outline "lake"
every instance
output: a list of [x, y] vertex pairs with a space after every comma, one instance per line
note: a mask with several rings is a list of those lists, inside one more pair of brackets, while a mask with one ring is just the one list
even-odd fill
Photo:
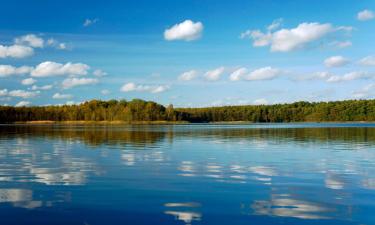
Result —
[[35, 225], [52, 224], [79, 224], [84, 225], [107, 224], [192, 224], [227, 224], [355, 224], [375, 224], [375, 124], [356, 123], [336, 124], [297, 123], [291, 124], [218, 125], [203, 124], [181, 125], [157, 125], [119, 126], [89, 125], [85, 126], [61, 125], [0, 125], [0, 224], [31, 224]]

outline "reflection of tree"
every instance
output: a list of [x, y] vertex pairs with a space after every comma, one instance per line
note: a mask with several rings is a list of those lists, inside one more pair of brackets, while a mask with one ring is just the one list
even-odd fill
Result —
[[197, 138], [229, 140], [233, 139], [256, 140], [268, 140], [284, 142], [288, 142], [293, 141], [302, 143], [335, 141], [351, 143], [356, 142], [361, 142], [367, 144], [370, 142], [375, 142], [375, 129], [368, 127], [357, 128], [351, 127], [295, 128], [255, 128], [243, 126], [232, 127], [219, 125], [215, 126], [186, 126], [182, 125], [172, 126], [145, 125], [129, 126], [74, 126], [64, 125], [58, 126], [44, 125], [46, 126], [32, 125], [28, 126], [20, 125], [18, 126], [4, 126], [0, 127], [0, 136], [7, 136], [11, 135], [18, 136], [31, 136], [47, 138], [62, 139], [79, 140], [89, 145], [97, 146], [103, 144], [110, 145], [127, 144], [139, 146], [154, 145], [166, 138], [170, 139], [183, 137], [186, 138]]
[[288, 142], [292, 141], [304, 143], [311, 142], [325, 142], [329, 141], [352, 142], [362, 142], [364, 143], [375, 142], [375, 129], [366, 127], [360, 128], [347, 127], [325, 128], [251, 128], [247, 129], [246, 127], [226, 128], [225, 125], [223, 129], [219, 128], [221, 127], [215, 128], [191, 129], [187, 131], [175, 132], [174, 135], [179, 136], [183, 136], [207, 138], [214, 138], [227, 140], [234, 139], [255, 139], [259, 140], [263, 139], [266, 140]]
[[33, 126], [35, 125], [27, 126], [19, 125], [21, 126], [8, 126], [0, 127], [0, 136], [10, 136], [8, 135], [17, 136], [31, 136], [43, 138], [59, 139], [78, 140], [82, 141], [87, 144], [95, 146], [103, 144], [111, 145], [122, 144], [127, 144], [140, 146], [156, 144], [165, 137], [165, 132], [150, 132], [138, 130], [132, 130], [122, 129], [118, 127], [106, 126]]

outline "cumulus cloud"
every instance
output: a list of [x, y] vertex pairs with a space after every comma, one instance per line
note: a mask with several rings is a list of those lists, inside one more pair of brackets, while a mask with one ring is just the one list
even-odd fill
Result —
[[[269, 30], [265, 33], [259, 30], [247, 30], [239, 36], [242, 38], [249, 38], [253, 40], [253, 47], [259, 47], [270, 46], [270, 50], [273, 52], [288, 52], [304, 48], [308, 44], [318, 40], [326, 36], [330, 33], [337, 31], [346, 31], [348, 32], [352, 30], [352, 27], [339, 27], [335, 28], [329, 23], [322, 24], [314, 22], [315, 23], [300, 23], [297, 27], [290, 29], [282, 29], [274, 31]], [[272, 26], [272, 23], [270, 27], [278, 27], [276, 26]]]
[[0, 65], [0, 77], [5, 77], [15, 75], [20, 75], [30, 73], [32, 71], [32, 67], [24, 66], [19, 67], [15, 67], [10, 65]]
[[368, 79], [373, 77], [373, 74], [371, 74], [367, 72], [362, 72], [356, 71], [358, 72], [352, 72], [345, 74], [341, 76], [336, 75], [330, 76], [327, 80], [327, 82], [336, 82], [349, 81], [361, 79]]
[[34, 54], [34, 52], [33, 48], [26, 46], [18, 45], [14, 45], [8, 46], [0, 45], [0, 58], [5, 58], [9, 57], [14, 58], [23, 58], [28, 57]]
[[33, 85], [31, 88], [31, 90], [35, 91], [40, 90], [49, 90], [53, 88], [53, 85], [47, 85], [41, 86]]
[[200, 22], [196, 22], [196, 23], [190, 20], [185, 20], [184, 22], [177, 24], [176, 24], [170, 28], [165, 30], [164, 35], [165, 40], [171, 41], [176, 40], [192, 41], [200, 38], [202, 34], [204, 28], [202, 23]]
[[28, 34], [14, 39], [15, 44], [29, 46], [35, 48], [43, 48], [44, 46], [44, 40], [40, 37], [34, 34]]
[[108, 75], [105, 71], [98, 69], [96, 69], [93, 73], [94, 76], [99, 77], [107, 76]]
[[65, 89], [74, 88], [72, 87], [87, 85], [91, 85], [95, 84], [99, 82], [98, 79], [94, 78], [66, 78], [62, 83], [62, 87]]
[[179, 80], [184, 81], [188, 81], [192, 80], [197, 77], [198, 73], [196, 70], [191, 70], [186, 72], [185, 72], [181, 74], [178, 78]]
[[357, 19], [361, 21], [365, 21], [370, 20], [375, 18], [375, 16], [374, 12], [371, 11], [367, 9], [366, 9], [362, 11], [357, 14]]
[[32, 85], [37, 82], [35, 79], [31, 78], [25, 78], [27, 79], [23, 79], [21, 82], [22, 85]]
[[56, 93], [51, 97], [54, 99], [69, 99], [73, 98], [73, 96], [69, 94], [64, 94]]
[[83, 26], [86, 27], [90, 26], [98, 22], [100, 20], [98, 18], [90, 19], [86, 18], [88, 19], [85, 19], [84, 23], [83, 21]]
[[120, 90], [123, 92], [132, 92], [134, 91], [141, 92], [160, 93], [165, 91], [169, 89], [169, 86], [167, 85], [138, 85], [132, 82], [131, 82], [123, 85]]
[[37, 96], [40, 93], [38, 92], [33, 92], [21, 90], [15, 90], [9, 91], [9, 92], [5, 89], [7, 93], [7, 96], [12, 97], [28, 98], [32, 98]]
[[375, 66], [375, 56], [368, 56], [364, 58], [359, 61], [359, 64], [365, 66]]
[[229, 79], [232, 81], [246, 80], [250, 81], [263, 80], [270, 80], [275, 78], [280, 75], [282, 71], [278, 69], [270, 67], [265, 67], [254, 70], [249, 72], [248, 68], [243, 67], [236, 70], [230, 75]]
[[270, 67], [262, 67], [264, 68], [257, 69], [251, 72], [245, 79], [248, 80], [252, 81], [259, 80], [268, 80], [276, 78], [281, 72], [279, 69], [277, 69]]
[[243, 67], [241, 68], [240, 68], [231, 73], [229, 78], [231, 81], [235, 81], [242, 80], [247, 73], [248, 73], [248, 69]]
[[324, 65], [327, 67], [339, 67], [344, 66], [350, 63], [350, 60], [347, 59], [342, 56], [333, 56], [331, 57], [330, 57], [324, 60]]
[[87, 65], [82, 63], [73, 63], [69, 62], [65, 64], [58, 63], [50, 61], [46, 61], [37, 65], [35, 69], [31, 72], [31, 76], [36, 77], [47, 77], [65, 75], [85, 75], [89, 72], [87, 71], [91, 68]]
[[215, 81], [219, 80], [222, 74], [224, 73], [225, 69], [224, 67], [218, 67], [220, 68], [215, 68], [217, 69], [207, 71], [204, 75], [204, 78], [209, 81]]
[[18, 102], [15, 106], [16, 107], [22, 107], [31, 105], [31, 102], [27, 101], [22, 101]]

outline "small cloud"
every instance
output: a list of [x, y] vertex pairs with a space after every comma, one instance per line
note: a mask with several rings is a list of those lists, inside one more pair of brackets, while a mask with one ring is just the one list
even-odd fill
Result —
[[240, 68], [231, 73], [229, 79], [232, 81], [237, 81], [242, 80], [247, 73], [248, 73], [248, 69], [244, 67], [243, 67], [241, 68]]
[[51, 97], [54, 99], [69, 99], [73, 98], [73, 96], [69, 94], [64, 94], [56, 93]]
[[224, 67], [218, 67], [220, 68], [215, 68], [217, 69], [207, 71], [204, 75], [205, 79], [209, 81], [215, 81], [219, 80], [222, 74], [224, 73], [225, 69]]
[[94, 76], [99, 77], [107, 76], [108, 74], [105, 72], [99, 69], [98, 69], [94, 71], [93, 74]]
[[360, 65], [367, 66], [375, 66], [375, 56], [368, 56], [362, 59], [358, 62]]
[[38, 92], [32, 92], [21, 90], [12, 90], [14, 91], [9, 91], [7, 94], [8, 96], [13, 97], [27, 98], [31, 98], [35, 97], [40, 93]]
[[68, 47], [66, 43], [60, 42], [53, 38], [51, 38], [47, 40], [47, 45], [55, 48], [60, 50], [64, 50], [68, 49]]
[[251, 72], [245, 79], [250, 81], [261, 80], [270, 80], [275, 78], [282, 73], [281, 72], [279, 69], [277, 69], [270, 67], [262, 67], [264, 68], [257, 69]]
[[352, 46], [352, 42], [350, 41], [336, 41], [332, 42], [328, 45], [341, 49], [345, 48], [350, 47]]
[[184, 22], [177, 24], [176, 24], [170, 28], [165, 30], [164, 35], [165, 40], [171, 41], [176, 40], [192, 41], [200, 38], [202, 34], [203, 30], [203, 24], [200, 22], [196, 22], [196, 23], [190, 20], [185, 20]]
[[109, 95], [110, 93], [110, 91], [106, 89], [102, 89], [104, 90], [101, 90], [101, 94], [104, 95]]
[[31, 78], [28, 78], [21, 81], [22, 86], [23, 85], [32, 85], [37, 82], [35, 79]]
[[342, 56], [333, 56], [331, 57], [330, 57], [324, 60], [324, 65], [327, 67], [341, 67], [346, 65], [350, 63], [350, 60], [347, 59]]
[[47, 77], [65, 75], [85, 75], [89, 72], [87, 71], [91, 68], [87, 65], [82, 63], [71, 63], [71, 62], [64, 64], [48, 61], [38, 64], [35, 69], [31, 72], [31, 76], [36, 77]]
[[99, 82], [99, 80], [95, 78], [66, 78], [62, 83], [62, 85], [63, 89], [67, 89], [72, 88], [78, 86], [91, 85], [95, 84]]
[[43, 48], [44, 46], [44, 40], [40, 37], [34, 34], [28, 34], [23, 36], [15, 38], [14, 43], [20, 45], [29, 46], [35, 48]]
[[169, 86], [167, 85], [138, 85], [132, 82], [131, 82], [123, 85], [120, 90], [123, 92], [131, 92], [135, 91], [140, 92], [147, 92], [154, 93], [154, 94], [163, 92], [169, 89]]
[[248, 30], [244, 32], [240, 35], [240, 39], [249, 38], [253, 40], [253, 47], [261, 47], [270, 46], [270, 52], [288, 52], [301, 49], [305, 47], [309, 44], [322, 38], [326, 37], [328, 34], [339, 31], [344, 31], [349, 32], [354, 29], [351, 27], [347, 27], [343, 26], [334, 28], [330, 23], [321, 24], [316, 22], [310, 23], [301, 23], [296, 28], [286, 29], [274, 30], [280, 26], [280, 23], [275, 22], [270, 25], [265, 33], [259, 30]]
[[22, 101], [18, 102], [15, 106], [16, 107], [23, 107], [31, 105], [31, 102], [27, 101]]
[[9, 58], [7, 57], [14, 58], [23, 58], [31, 56], [34, 54], [34, 49], [28, 46], [18, 45], [17, 44], [15, 45], [8, 46], [0, 45], [0, 58]]
[[267, 99], [262, 98], [261, 99], [257, 99], [252, 103], [255, 105], [266, 105], [270, 103], [266, 100]]
[[181, 74], [178, 78], [179, 80], [184, 81], [188, 81], [192, 80], [197, 77], [198, 73], [196, 70], [191, 70], [186, 72], [185, 72]]
[[87, 18], [87, 20], [86, 18], [83, 24], [84, 27], [87, 27], [95, 24], [100, 20], [98, 18], [90, 19]]
[[362, 11], [357, 14], [357, 19], [361, 21], [367, 21], [375, 18], [375, 16], [374, 12], [371, 11], [367, 9], [366, 9]]
[[0, 77], [6, 77], [14, 75], [21, 75], [26, 74], [31, 72], [33, 68], [31, 67], [26, 66], [16, 67], [9, 65], [0, 65]]
[[340, 76], [334, 75], [330, 77], [325, 81], [330, 82], [336, 82], [349, 81], [361, 79], [369, 79], [373, 77], [373, 74], [371, 74], [367, 72], [363, 72], [355, 71], [357, 72], [352, 72], [345, 74], [342, 76]]
[[33, 85], [31, 88], [31, 90], [35, 91], [40, 90], [49, 90], [53, 88], [53, 85], [47, 85], [41, 86]]

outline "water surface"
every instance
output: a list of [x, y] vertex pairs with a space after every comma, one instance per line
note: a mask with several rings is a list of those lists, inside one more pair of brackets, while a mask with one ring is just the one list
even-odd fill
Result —
[[313, 124], [305, 124], [212, 125], [92, 126], [38, 125], [0, 125], [0, 212], [1, 224], [80, 224], [84, 225], [105, 224], [303, 224], [375, 224], [375, 124]]

